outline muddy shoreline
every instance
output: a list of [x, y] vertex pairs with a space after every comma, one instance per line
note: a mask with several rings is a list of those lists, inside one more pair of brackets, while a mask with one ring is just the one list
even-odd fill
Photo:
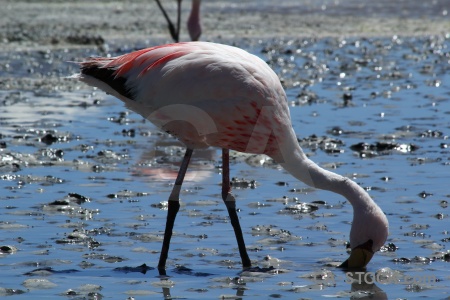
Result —
[[[384, 0], [373, 3], [350, 0], [330, 2], [331, 1], [288, 1], [275, 5], [270, 1], [203, 1], [201, 10], [203, 29], [202, 40], [228, 43], [242, 39], [247, 39], [323, 37], [356, 37], [419, 36], [448, 34], [450, 30], [449, 11], [450, 1], [446, 0], [424, 2], [420, 1], [397, 2]], [[16, 49], [75, 47], [113, 43], [123, 44], [132, 43], [152, 44], [170, 42], [166, 24], [154, 1], [134, 1], [130, 2], [114, 1], [77, 1], [73, 2], [57, 1], [5, 1], [0, 14], [0, 46], [3, 50]], [[184, 25], [190, 9], [190, 1], [184, 1], [182, 8], [182, 24]], [[171, 17], [175, 19], [175, 1], [163, 1]], [[181, 40], [188, 40], [186, 28], [182, 25]]]

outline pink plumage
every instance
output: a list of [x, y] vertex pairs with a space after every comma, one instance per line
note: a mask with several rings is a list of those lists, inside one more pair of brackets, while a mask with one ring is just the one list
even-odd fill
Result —
[[82, 71], [81, 80], [94, 85], [99, 80], [109, 84], [102, 88], [107, 92], [120, 95], [128, 107], [151, 121], [163, 130], [176, 136], [190, 148], [201, 148], [212, 146], [246, 152], [270, 154], [277, 150], [275, 131], [280, 137], [291, 128], [286, 96], [277, 76], [261, 59], [235, 47], [202, 42], [191, 42], [165, 45], [141, 50], [114, 58], [97, 58], [81, 63]]
[[352, 204], [354, 210], [353, 221], [350, 233], [351, 255], [343, 266], [364, 267], [385, 242], [388, 234], [388, 220], [379, 207], [362, 188], [349, 179], [321, 168], [315, 164], [303, 153], [291, 124], [286, 94], [277, 76], [263, 60], [239, 48], [207, 42], [189, 42], [159, 46], [141, 50], [113, 58], [92, 58], [80, 63], [81, 71], [77, 78], [91, 85], [98, 87], [122, 100], [128, 108], [140, 114], [163, 130], [177, 137], [188, 147], [176, 182], [169, 200], [169, 209], [164, 241], [159, 264], [160, 270], [164, 269], [174, 220], [179, 206], [179, 192], [193, 149], [213, 146], [223, 149], [223, 171], [222, 196], [228, 210], [235, 231], [243, 266], [248, 268], [251, 264], [246, 251], [229, 181], [228, 150], [265, 154], [271, 157], [295, 177], [311, 186], [341, 194]]

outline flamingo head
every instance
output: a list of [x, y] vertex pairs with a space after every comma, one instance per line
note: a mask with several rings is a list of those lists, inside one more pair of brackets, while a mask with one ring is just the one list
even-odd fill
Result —
[[374, 254], [373, 247], [373, 242], [371, 239], [366, 242], [353, 248], [351, 251], [350, 257], [340, 265], [338, 266], [341, 268], [348, 269], [359, 268], [363, 268], [369, 263], [372, 258]]
[[345, 268], [364, 268], [370, 261], [374, 255], [385, 243], [388, 235], [388, 221], [385, 214], [382, 211], [373, 201], [370, 201], [368, 206], [363, 208], [354, 210], [354, 217], [350, 234], [350, 242], [351, 250], [350, 257], [338, 267]]

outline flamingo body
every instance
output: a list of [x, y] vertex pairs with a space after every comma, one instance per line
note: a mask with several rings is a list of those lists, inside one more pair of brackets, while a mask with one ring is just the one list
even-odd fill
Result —
[[179, 43], [146, 49], [121, 56], [117, 58], [97, 58], [82, 64], [82, 72], [81, 79], [92, 85], [110, 84], [103, 89], [124, 101], [127, 107], [143, 116], [163, 130], [172, 134], [192, 149], [214, 146], [243, 152], [271, 154], [276, 151], [277, 146], [274, 132], [280, 135], [286, 133], [291, 128], [286, 96], [277, 76], [261, 59], [235, 47], [203, 42]]
[[[80, 63], [82, 72], [77, 77], [88, 84], [98, 87], [122, 100], [128, 108], [140, 114], [163, 130], [177, 137], [190, 149], [203, 148], [211, 146], [251, 153], [262, 153], [271, 157], [295, 177], [311, 186], [341, 194], [352, 204], [354, 211], [352, 227], [350, 233], [350, 244], [353, 249], [349, 261], [359, 261], [348, 265], [358, 267], [365, 266], [370, 260], [374, 252], [379, 250], [386, 240], [388, 232], [388, 220], [379, 207], [362, 188], [349, 179], [321, 168], [306, 157], [298, 143], [296, 135], [292, 128], [286, 94], [277, 76], [263, 60], [236, 47], [206, 42], [189, 42], [159, 46], [141, 50], [113, 58], [92, 58]], [[244, 265], [249, 265], [250, 261], [244, 258], [246, 252], [242, 240], [240, 250]], [[223, 187], [222, 193], [226, 205], [232, 190]], [[358, 253], [359, 249], [363, 249], [365, 254], [358, 260], [352, 258], [353, 253]], [[228, 185], [227, 181], [224, 176], [223, 185]], [[190, 155], [186, 159], [186, 169]]]

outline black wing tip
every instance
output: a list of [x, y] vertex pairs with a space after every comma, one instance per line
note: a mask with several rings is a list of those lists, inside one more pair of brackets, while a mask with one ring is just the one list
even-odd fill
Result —
[[105, 83], [121, 95], [129, 99], [135, 99], [134, 95], [131, 91], [131, 89], [127, 87], [127, 81], [126, 77], [116, 76], [116, 69], [114, 68], [103, 67], [98, 64], [94, 62], [80, 62], [80, 74], [92, 77], [100, 81]]

